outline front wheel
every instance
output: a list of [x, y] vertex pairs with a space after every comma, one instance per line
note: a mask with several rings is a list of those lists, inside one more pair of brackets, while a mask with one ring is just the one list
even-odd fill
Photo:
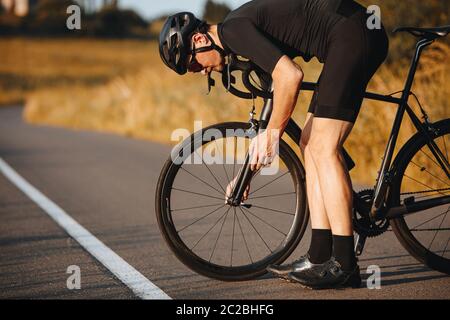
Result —
[[183, 142], [167, 161], [164, 166], [157, 185], [156, 202], [156, 213], [159, 226], [167, 244], [181, 262], [196, 272], [205, 276], [226, 281], [248, 280], [264, 274], [268, 265], [283, 262], [294, 250], [304, 234], [308, 221], [308, 209], [306, 197], [305, 176], [303, 167], [295, 153], [285, 141], [280, 141], [279, 155], [270, 166], [259, 172], [252, 178], [249, 198], [244, 203], [236, 207], [225, 204], [225, 189], [243, 166], [251, 136], [248, 123], [231, 122], [214, 125], [194, 134]]
[[[399, 153], [394, 164], [396, 168], [390, 196], [392, 206], [396, 206], [411, 202], [415, 202], [440, 197], [448, 197], [450, 193], [450, 180], [443, 168], [449, 164], [450, 144], [450, 118], [431, 125], [429, 133], [435, 143], [441, 152], [440, 162], [433, 154], [427, 144], [425, 137], [419, 133], [412, 137]], [[407, 251], [418, 260], [431, 268], [450, 275], [450, 206], [446, 204], [437, 207], [396, 218], [390, 221], [393, 230], [398, 239]]]

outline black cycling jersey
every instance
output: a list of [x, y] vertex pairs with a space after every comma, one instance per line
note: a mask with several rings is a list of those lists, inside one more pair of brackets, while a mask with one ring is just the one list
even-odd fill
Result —
[[359, 112], [367, 84], [386, 57], [388, 49], [388, 39], [384, 28], [371, 30], [367, 26], [368, 15], [365, 8], [353, 0], [254, 0], [242, 6], [228, 15], [223, 23], [218, 25], [218, 34], [225, 51], [232, 52], [249, 59], [271, 75], [281, 56], [286, 55], [292, 58], [300, 55], [307, 61], [314, 56], [325, 64], [308, 111], [316, 117], [329, 118], [351, 122], [355, 122]]
[[333, 27], [341, 18], [336, 12], [342, 0], [253, 0], [231, 12], [218, 27], [218, 33], [221, 41], [226, 49], [251, 60], [271, 75], [276, 64], [283, 54], [292, 58], [300, 55], [308, 62], [314, 55], [321, 63], [326, 59], [328, 35]]

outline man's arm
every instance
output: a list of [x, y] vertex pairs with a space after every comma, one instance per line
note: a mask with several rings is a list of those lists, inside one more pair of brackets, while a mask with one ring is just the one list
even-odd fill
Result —
[[272, 129], [279, 130], [279, 136], [281, 137], [295, 108], [299, 92], [303, 79], [303, 73], [300, 67], [287, 56], [285, 55], [280, 58], [272, 73], [274, 92], [274, 102], [273, 109], [267, 129], [270, 130]]
[[253, 171], [258, 170], [263, 166], [270, 163], [278, 150], [279, 140], [285, 129], [294, 110], [303, 78], [303, 73], [300, 67], [296, 64], [288, 57], [284, 55], [279, 60], [272, 73], [274, 92], [273, 108], [269, 122], [266, 130], [258, 135], [252, 142], [250, 148], [251, 160], [250, 164]]
[[262, 33], [249, 19], [241, 18], [236, 18], [225, 22], [222, 27], [222, 33], [228, 45], [232, 51], [247, 58], [267, 72], [272, 75], [274, 90], [274, 105], [270, 120], [267, 129], [276, 129], [274, 130], [267, 130], [257, 136], [257, 138], [252, 140], [250, 147], [251, 161], [251, 170], [258, 170], [265, 162], [270, 163], [278, 148], [279, 140], [294, 110], [303, 78], [303, 73], [300, 68]]
[[256, 27], [250, 19], [244, 18], [235, 18], [225, 22], [222, 26], [222, 33], [228, 45], [232, 51], [247, 58], [257, 65], [272, 76], [274, 88], [274, 108], [271, 119], [269, 123], [270, 128], [279, 129], [283, 131], [295, 106], [303, 76], [300, 67], [296, 64], [287, 56], [264, 34]]

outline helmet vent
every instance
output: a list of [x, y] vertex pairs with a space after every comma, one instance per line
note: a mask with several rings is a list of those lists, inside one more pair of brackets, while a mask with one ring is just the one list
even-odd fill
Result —
[[177, 34], [173, 34], [170, 38], [171, 45], [169, 46], [173, 47], [176, 47], [178, 44], [178, 36]]
[[163, 49], [163, 53], [165, 58], [166, 56], [166, 59], [170, 59], [169, 50], [168, 46], [164, 46]]

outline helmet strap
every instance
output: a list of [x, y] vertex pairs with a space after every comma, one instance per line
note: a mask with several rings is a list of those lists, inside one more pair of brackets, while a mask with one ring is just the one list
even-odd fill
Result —
[[199, 48], [195, 48], [195, 53], [207, 52], [208, 51], [214, 50], [218, 51], [221, 56], [221, 57], [225, 59], [226, 55], [225, 51], [222, 48], [218, 46], [210, 35], [209, 33], [206, 33], [207, 38], [208, 38], [212, 45]]
[[[206, 35], [209, 40], [211, 44], [212, 45], [193, 49], [195, 53], [197, 53], [206, 52], [214, 50], [218, 51], [221, 56], [225, 61], [227, 56], [225, 52], [222, 48], [217, 45], [209, 33], [207, 31]], [[211, 74], [208, 74], [207, 79], [208, 90], [207, 93], [208, 95], [210, 92], [212, 87], [215, 86], [215, 82], [213, 78], [212, 79]]]

